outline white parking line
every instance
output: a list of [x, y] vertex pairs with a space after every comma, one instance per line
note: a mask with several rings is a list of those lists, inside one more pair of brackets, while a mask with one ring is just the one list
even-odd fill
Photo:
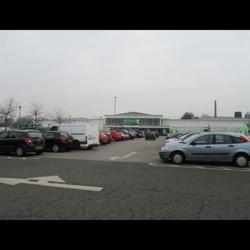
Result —
[[222, 171], [228, 171], [245, 172], [250, 172], [250, 170], [248, 167], [247, 169], [241, 168], [242, 169], [235, 168], [219, 167], [205, 167], [193, 165], [194, 166], [189, 166], [185, 165], [183, 166], [179, 165], [167, 164], [162, 164], [150, 163], [146, 163], [149, 165], [155, 167], [172, 168], [176, 168], [193, 169], [200, 169]]
[[116, 157], [109, 157], [110, 160], [115, 160], [121, 157], [117, 156], [114, 156]]
[[121, 156], [109, 157], [110, 160], [122, 159], [127, 158], [137, 153], [138, 152], [132, 152], [128, 154], [120, 157]]
[[132, 152], [124, 156], [120, 157], [120, 159], [128, 158], [129, 157], [137, 153], [138, 152]]

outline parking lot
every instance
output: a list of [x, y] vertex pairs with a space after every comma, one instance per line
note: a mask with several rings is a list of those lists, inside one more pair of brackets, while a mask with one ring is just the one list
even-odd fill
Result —
[[178, 165], [162, 162], [159, 157], [158, 152], [164, 141], [165, 137], [160, 137], [154, 141], [139, 139], [116, 142], [103, 146], [96, 147], [90, 150], [76, 150], [68, 152], [54, 153], [45, 152], [39, 156], [31, 154], [25, 157], [17, 157], [13, 155], [0, 155], [0, 188], [1, 196], [0, 219], [248, 219], [250, 215], [249, 209], [250, 203], [249, 193], [250, 187], [250, 168], [243, 168], [235, 167], [231, 164], [189, 163]]

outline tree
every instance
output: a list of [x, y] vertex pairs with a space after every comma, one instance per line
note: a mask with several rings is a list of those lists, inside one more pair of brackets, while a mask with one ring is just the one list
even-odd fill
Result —
[[[33, 123], [33, 117], [31, 116], [24, 116], [20, 118], [21, 129], [24, 125], [25, 123], [25, 125], [29, 124], [32, 125]], [[13, 126], [14, 128], [18, 128], [19, 126], [19, 119], [15, 119], [17, 120], [13, 123]]]
[[52, 118], [54, 121], [60, 125], [66, 118], [66, 116], [65, 112], [64, 112], [60, 109], [56, 109], [58, 110], [55, 110], [52, 116]]
[[1, 105], [0, 110], [0, 115], [3, 121], [4, 126], [6, 131], [8, 126], [11, 124], [12, 124], [13, 120], [14, 119], [17, 108], [18, 105], [14, 99], [15, 98], [9, 98]]
[[45, 111], [43, 109], [43, 105], [37, 102], [32, 102], [30, 105], [30, 110], [29, 112], [31, 116], [32, 116], [34, 121], [35, 127], [37, 126], [37, 122], [38, 122], [44, 119]]
[[194, 119], [195, 117], [195, 115], [191, 112], [185, 112], [181, 118], [182, 119]]

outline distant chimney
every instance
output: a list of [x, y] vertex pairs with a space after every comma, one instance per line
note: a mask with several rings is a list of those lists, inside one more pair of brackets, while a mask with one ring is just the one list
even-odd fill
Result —
[[214, 118], [218, 117], [217, 116], [217, 104], [215, 99], [214, 106]]

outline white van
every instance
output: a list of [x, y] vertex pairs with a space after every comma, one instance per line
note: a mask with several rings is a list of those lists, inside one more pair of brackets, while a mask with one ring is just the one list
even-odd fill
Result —
[[69, 133], [74, 139], [74, 142], [76, 146], [81, 148], [82, 149], [88, 149], [100, 145], [99, 140], [99, 130], [97, 125], [96, 124], [88, 123], [77, 123], [79, 124], [73, 123], [61, 123], [58, 129], [61, 131], [65, 131]]

